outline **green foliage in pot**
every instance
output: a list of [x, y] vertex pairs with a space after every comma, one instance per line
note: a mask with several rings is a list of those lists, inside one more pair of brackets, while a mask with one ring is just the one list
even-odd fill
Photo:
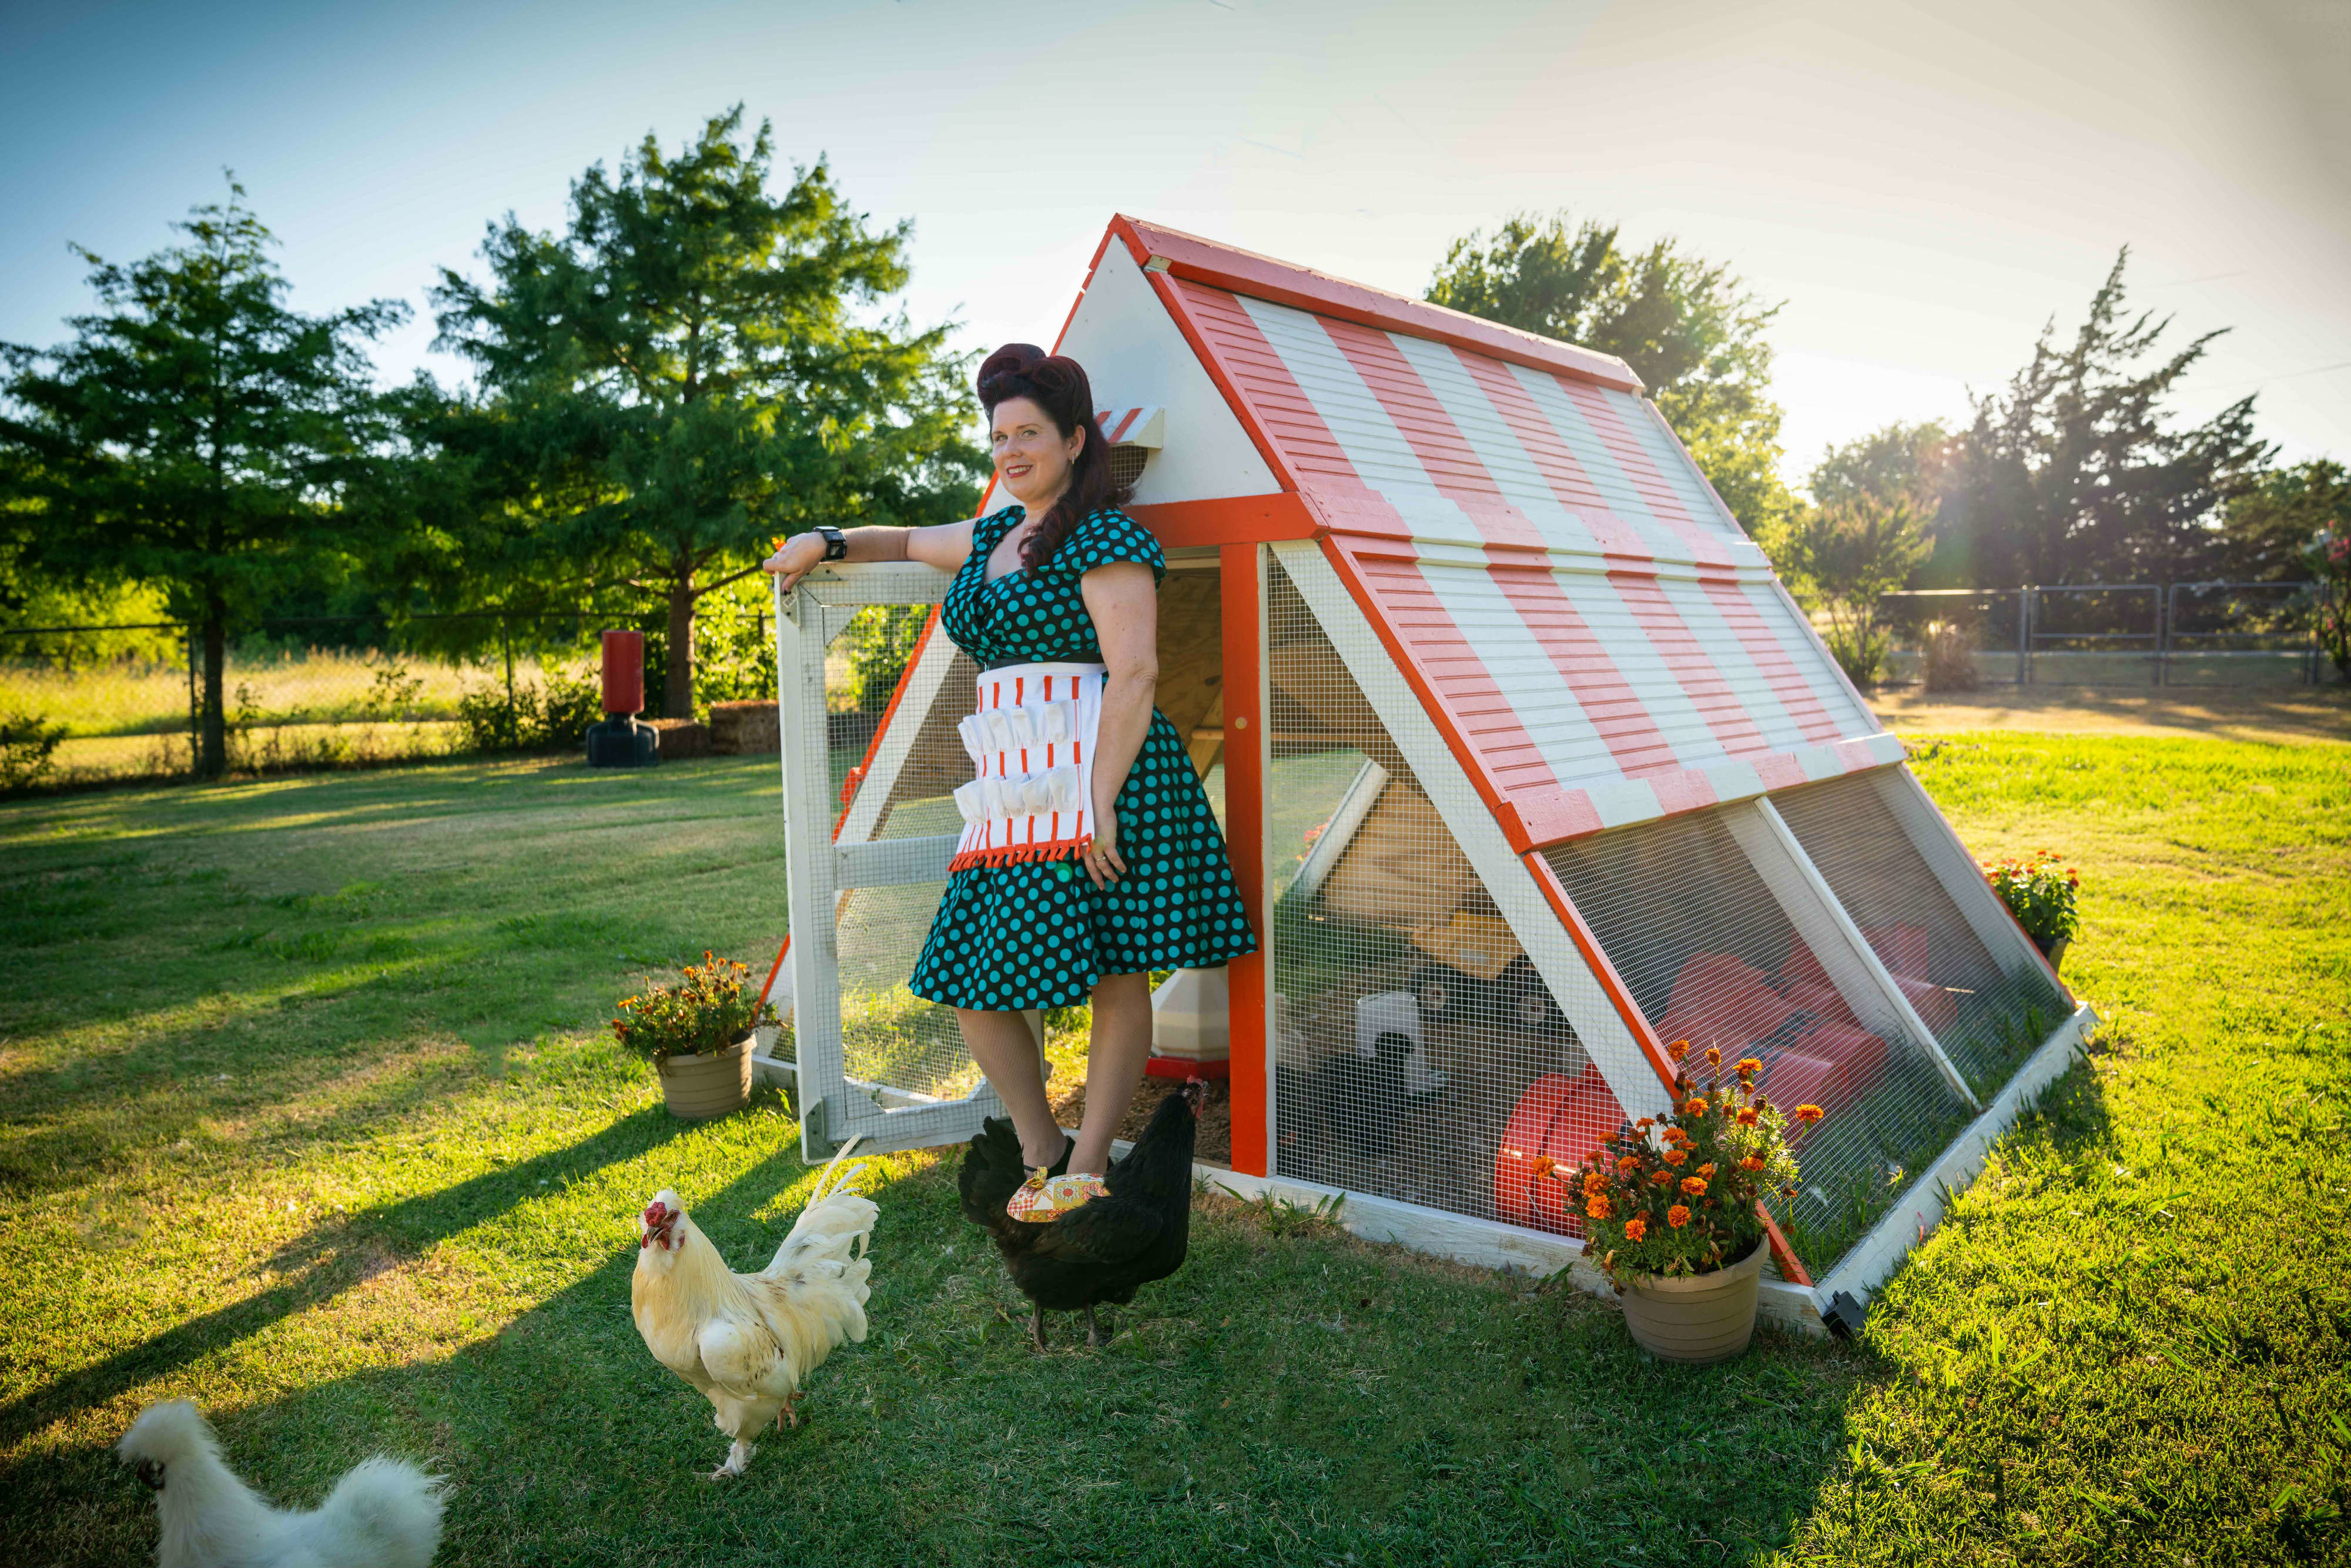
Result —
[[2043, 946], [2073, 936], [2080, 926], [2076, 904], [2080, 877], [2074, 868], [2062, 865], [2054, 852], [2043, 848], [2027, 858], [1981, 862], [1989, 882], [2027, 934]]
[[758, 988], [749, 985], [750, 968], [737, 960], [718, 960], [706, 949], [701, 966], [687, 965], [679, 985], [655, 985], [619, 1001], [611, 1027], [622, 1046], [657, 1062], [673, 1056], [687, 1056], [724, 1049], [760, 1023], [777, 1022], [775, 1007], [760, 999]]
[[[1708, 1076], [1701, 1087], [1687, 1066], [1677, 1070], [1672, 1112], [1663, 1119], [1643, 1118], [1621, 1130], [1576, 1167], [1553, 1167], [1544, 1174], [1573, 1186], [1588, 1228], [1585, 1252], [1618, 1285], [1641, 1277], [1701, 1275], [1739, 1261], [1762, 1239], [1764, 1225], [1757, 1202], [1767, 1190], [1792, 1193], [1799, 1171], [1789, 1146], [1792, 1130], [1821, 1120], [1821, 1108], [1807, 1103], [1787, 1111], [1771, 1103], [1760, 1090], [1761, 1061], [1742, 1058], [1725, 1075], [1720, 1049], [1709, 1046], [1703, 1054]], [[1668, 1050], [1677, 1064], [1687, 1059], [1687, 1041], [1676, 1041]]]

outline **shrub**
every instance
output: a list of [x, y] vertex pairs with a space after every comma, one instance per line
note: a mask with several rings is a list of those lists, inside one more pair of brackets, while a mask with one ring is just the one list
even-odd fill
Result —
[[[1709, 1046], [1703, 1054], [1708, 1075], [1701, 1089], [1687, 1066], [1677, 1067], [1672, 1113], [1661, 1119], [1644, 1118], [1621, 1130], [1573, 1170], [1554, 1166], [1549, 1175], [1572, 1184], [1588, 1228], [1585, 1252], [1618, 1284], [1635, 1277], [1703, 1274], [1740, 1260], [1764, 1236], [1759, 1199], [1769, 1189], [1792, 1194], [1799, 1169], [1789, 1149], [1790, 1121], [1803, 1126], [1822, 1118], [1820, 1107], [1806, 1104], [1787, 1112], [1767, 1101], [1761, 1089], [1761, 1061], [1744, 1057], [1725, 1076], [1720, 1048]], [[1668, 1049], [1677, 1064], [1686, 1061], [1689, 1043], [1682, 1040]]]
[[2321, 646], [2335, 666], [2339, 679], [2351, 683], [2351, 528], [2335, 528], [2319, 530], [2305, 552], [2305, 559], [2323, 587], [2323, 601], [2319, 610], [2318, 634]]
[[1980, 688], [1980, 677], [1975, 662], [1970, 629], [1953, 622], [1934, 622], [1927, 627], [1924, 677], [1925, 689], [1935, 692], [1972, 692]]
[[706, 949], [702, 966], [687, 965], [678, 986], [651, 985], [643, 993], [621, 999], [611, 1025], [619, 1042], [625, 1048], [657, 1062], [671, 1056], [695, 1055], [726, 1047], [758, 1024], [778, 1022], [774, 1006], [760, 999], [757, 988], [748, 986], [750, 969], [737, 960], [718, 960]]
[[2043, 849], [2028, 858], [1981, 862], [1990, 883], [2028, 935], [2043, 946], [2072, 936], [2078, 928], [2077, 899], [2079, 874], [2072, 866], [2061, 866], [2053, 852]]
[[55, 769], [55, 750], [68, 733], [67, 726], [52, 723], [37, 712], [0, 713], [0, 790], [20, 790], [37, 785]]
[[539, 684], [517, 680], [510, 705], [504, 685], [475, 687], [462, 694], [458, 700], [459, 719], [465, 728], [468, 748], [478, 751], [538, 751], [569, 749], [583, 745], [588, 727], [601, 717], [601, 688], [589, 665], [570, 674], [556, 665], [543, 670]]

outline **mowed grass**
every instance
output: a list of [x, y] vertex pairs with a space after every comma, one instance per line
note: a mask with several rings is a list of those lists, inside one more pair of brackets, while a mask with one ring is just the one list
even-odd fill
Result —
[[0, 1563], [124, 1564], [152, 1551], [153, 1506], [106, 1451], [147, 1400], [187, 1395], [214, 1414], [237, 1468], [276, 1498], [305, 1503], [379, 1446], [430, 1462], [454, 1481], [443, 1563], [1848, 1562], [2339, 1562], [2351, 1490], [2350, 1160], [2351, 746], [1972, 735], [1927, 742], [1918, 769], [1980, 854], [2059, 846], [2085, 871], [2087, 921], [2067, 974], [2110, 1023], [1875, 1304], [1860, 1344], [1763, 1336], [1740, 1363], [1696, 1371], [1647, 1362], [1605, 1301], [1366, 1245], [1295, 1214], [1203, 1197], [1187, 1268], [1113, 1313], [1111, 1346], [1029, 1351], [1021, 1301], [955, 1211], [952, 1164], [918, 1154], [878, 1162], [872, 1336], [818, 1372], [801, 1431], [772, 1437], [733, 1486], [698, 1479], [724, 1448], [704, 1402], [649, 1361], [626, 1314], [636, 1208], [671, 1183], [738, 1267], [767, 1256], [808, 1188], [788, 1110], [772, 1094], [714, 1126], [669, 1120], [649, 1074], [598, 1032], [611, 998], [704, 946], [750, 958], [772, 953], [784, 905], [774, 767], [748, 758], [594, 776], [573, 765], [464, 767], [58, 799], [0, 811], [0, 931], [16, 978], [0, 1000]]

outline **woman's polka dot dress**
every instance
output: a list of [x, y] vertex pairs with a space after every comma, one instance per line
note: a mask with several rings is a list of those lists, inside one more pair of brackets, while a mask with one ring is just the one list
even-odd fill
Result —
[[[1175, 726], [1157, 710], [1116, 802], [1118, 846], [1128, 873], [1106, 889], [1096, 889], [1075, 859], [1002, 866], [975, 865], [953, 873], [909, 984], [914, 995], [958, 1008], [1005, 1011], [1081, 1003], [1102, 976], [1216, 965], [1256, 949], [1220, 831]], [[1101, 662], [1100, 643], [1080, 592], [1083, 573], [1113, 562], [1141, 562], [1163, 580], [1165, 561], [1157, 541], [1143, 526], [1113, 507], [1086, 517], [1040, 571], [1015, 569], [990, 583], [985, 574], [989, 555], [1024, 515], [1017, 506], [981, 518], [975, 527], [971, 555], [944, 596], [940, 624], [956, 645], [984, 666], [1000, 660]]]

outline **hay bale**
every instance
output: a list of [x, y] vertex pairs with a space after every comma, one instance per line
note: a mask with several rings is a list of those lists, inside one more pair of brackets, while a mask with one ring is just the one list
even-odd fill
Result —
[[777, 755], [780, 749], [778, 708], [775, 701], [756, 699], [715, 703], [709, 706], [708, 721], [711, 751], [726, 755]]
[[658, 756], [664, 761], [706, 757], [712, 754], [710, 729], [696, 720], [673, 718], [657, 718], [648, 721], [656, 733]]

